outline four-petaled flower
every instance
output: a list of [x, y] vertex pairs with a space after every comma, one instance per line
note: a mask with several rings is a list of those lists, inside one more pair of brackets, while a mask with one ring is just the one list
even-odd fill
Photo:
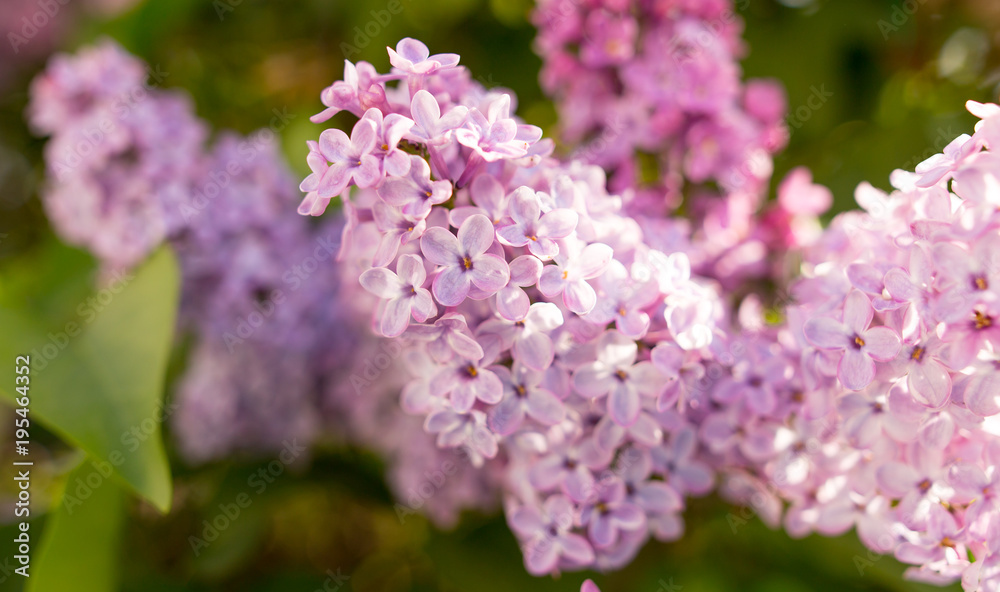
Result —
[[438, 101], [427, 90], [420, 90], [412, 97], [410, 109], [412, 118], [416, 124], [408, 131], [410, 137], [429, 146], [439, 146], [448, 142], [451, 138], [453, 131], [463, 125], [468, 115], [468, 107], [457, 105], [452, 107], [442, 114]]
[[629, 427], [638, 419], [641, 406], [640, 394], [650, 397], [657, 397], [666, 384], [666, 380], [649, 360], [635, 364], [638, 348], [635, 341], [615, 331], [608, 331], [597, 341], [597, 360], [578, 368], [573, 377], [574, 388], [584, 397], [597, 398], [608, 395], [607, 404], [608, 414], [615, 422], [624, 427]]
[[598, 482], [592, 499], [583, 507], [581, 521], [587, 528], [589, 538], [598, 549], [611, 547], [618, 539], [620, 530], [638, 530], [646, 525], [646, 517], [639, 507], [627, 500], [625, 483], [618, 476]]
[[452, 185], [450, 181], [444, 180], [432, 181], [430, 177], [430, 167], [424, 159], [415, 155], [410, 155], [410, 167], [405, 177], [399, 176], [388, 178], [377, 190], [378, 195], [385, 203], [400, 208], [405, 215], [418, 219], [423, 219], [427, 217], [433, 206], [443, 203], [452, 196]]
[[565, 253], [561, 250], [554, 258], [556, 264], [544, 267], [538, 283], [539, 290], [547, 297], [551, 298], [562, 294], [564, 302], [568, 309], [579, 315], [587, 314], [594, 309], [597, 299], [595, 290], [586, 280], [598, 277], [603, 273], [611, 261], [613, 254], [611, 247], [601, 243], [592, 243], [575, 253]]
[[867, 295], [855, 289], [846, 297], [841, 323], [830, 317], [818, 317], [808, 320], [804, 327], [805, 336], [816, 348], [843, 351], [838, 367], [837, 375], [842, 385], [849, 390], [860, 391], [875, 379], [876, 361], [887, 362], [897, 355], [901, 347], [900, 337], [896, 331], [888, 327], [869, 327], [873, 319], [874, 311]]
[[421, 248], [425, 258], [442, 267], [433, 282], [432, 290], [436, 299], [445, 306], [456, 306], [462, 303], [475, 287], [480, 293], [489, 296], [502, 288], [509, 282], [509, 267], [502, 257], [487, 252], [496, 239], [493, 224], [483, 215], [473, 215], [462, 224], [456, 236], [444, 228], [437, 227], [428, 229], [421, 238]]
[[450, 53], [430, 55], [429, 50], [425, 44], [412, 38], [403, 38], [397, 44], [395, 50], [387, 47], [391, 65], [408, 74], [421, 75], [427, 75], [444, 68], [456, 67], [460, 60], [460, 55]]
[[578, 221], [578, 213], [567, 209], [554, 209], [542, 215], [540, 202], [534, 191], [527, 187], [522, 186], [515, 191], [509, 206], [509, 214], [514, 223], [497, 227], [497, 234], [501, 241], [510, 246], [519, 247], [527, 246], [530, 252], [541, 260], [547, 260], [558, 254], [559, 248], [556, 240], [566, 238], [574, 231]]
[[510, 370], [502, 366], [492, 368], [504, 385], [504, 399], [490, 410], [488, 416], [490, 429], [503, 436], [513, 434], [523, 423], [527, 416], [544, 425], [555, 425], [562, 421], [566, 414], [565, 406], [552, 392], [542, 386], [543, 374], [516, 362]]
[[377, 135], [373, 153], [380, 160], [384, 174], [397, 177], [405, 175], [409, 170], [411, 162], [409, 155], [397, 147], [399, 142], [414, 124], [413, 120], [399, 114], [393, 113], [383, 116], [379, 109], [371, 108], [366, 111], [363, 117], [375, 123]]
[[534, 575], [541, 575], [549, 573], [556, 569], [562, 557], [579, 564], [587, 564], [594, 560], [594, 551], [586, 538], [571, 531], [575, 525], [575, 514], [573, 504], [566, 496], [554, 495], [547, 498], [540, 508], [528, 505], [516, 509], [510, 514], [509, 522], [512, 529], [526, 540], [524, 557], [527, 570]]
[[541, 129], [536, 126], [519, 124], [510, 116], [510, 95], [501, 94], [487, 104], [485, 114], [478, 109], [470, 110], [465, 126], [455, 131], [455, 136], [459, 143], [471, 149], [485, 162], [493, 162], [503, 159], [520, 157], [526, 155], [529, 147], [541, 138]]
[[373, 153], [376, 146], [377, 136], [376, 124], [370, 119], [360, 119], [355, 125], [349, 138], [343, 131], [334, 128], [323, 131], [320, 135], [318, 147], [320, 152], [331, 164], [314, 187], [312, 183], [303, 182], [303, 190], [315, 190], [320, 198], [337, 197], [352, 181], [361, 188], [374, 186], [381, 179], [381, 170], [379, 160]]
[[426, 278], [426, 272], [421, 259], [414, 255], [403, 255], [398, 258], [395, 274], [381, 266], [369, 269], [360, 276], [361, 285], [367, 290], [380, 298], [387, 300], [380, 323], [381, 332], [386, 337], [395, 337], [400, 335], [407, 329], [411, 315], [418, 322], [423, 322], [438, 313], [429, 291], [422, 287]]

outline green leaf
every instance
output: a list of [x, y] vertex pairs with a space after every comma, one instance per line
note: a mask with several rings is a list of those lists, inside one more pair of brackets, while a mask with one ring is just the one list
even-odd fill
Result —
[[125, 494], [116, 483], [107, 482], [93, 488], [87, 488], [88, 494], [82, 499], [73, 495], [73, 488], [93, 477], [95, 470], [91, 462], [84, 462], [71, 472], [67, 480], [66, 496], [49, 518], [31, 568], [26, 592], [59, 592], [77, 589], [85, 582], [85, 589], [95, 592], [113, 591], [117, 589], [119, 543], [124, 516]]
[[55, 323], [50, 316], [41, 319], [33, 310], [0, 308], [0, 396], [15, 400], [14, 357], [31, 354], [30, 415], [69, 442], [83, 449], [97, 462], [109, 463], [126, 484], [165, 513], [169, 509], [171, 494], [170, 472], [161, 437], [161, 423], [169, 414], [162, 401], [165, 370], [171, 348], [179, 286], [178, 271], [174, 256], [165, 247], [152, 256], [142, 267], [130, 274], [120, 274], [97, 292], [81, 300]]

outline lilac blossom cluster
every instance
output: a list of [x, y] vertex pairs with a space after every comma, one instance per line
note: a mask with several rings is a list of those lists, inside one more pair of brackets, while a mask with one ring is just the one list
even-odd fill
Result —
[[[557, 103], [564, 140], [577, 146], [576, 157], [611, 170], [611, 188], [617, 192], [634, 191], [629, 209], [662, 213], [664, 209], [712, 192], [740, 200], [760, 200], [772, 170], [771, 155], [786, 143], [784, 94], [779, 84], [759, 79], [743, 84], [738, 60], [744, 52], [741, 19], [734, 13], [731, 1], [545, 0], [539, 2], [533, 19], [539, 30], [535, 50], [544, 58], [541, 85]], [[701, 185], [713, 183], [719, 191], [692, 193], [685, 184]]]
[[145, 65], [110, 40], [72, 56], [58, 55], [34, 84], [28, 117], [38, 132], [53, 135], [45, 150], [49, 176], [42, 200], [55, 231], [65, 240], [90, 250], [106, 270], [135, 265], [166, 240], [177, 254], [182, 273], [180, 329], [193, 337], [185, 372], [179, 377], [173, 396], [179, 407], [170, 420], [180, 453], [193, 464], [239, 454], [264, 455], [281, 449], [285, 440], [347, 443], [371, 447], [385, 455], [391, 487], [405, 504], [401, 513], [426, 512], [440, 525], [453, 524], [464, 507], [495, 507], [495, 485], [457, 456], [438, 448], [417, 419], [406, 415], [398, 406], [398, 372], [382, 362], [386, 350], [365, 331], [363, 309], [372, 305], [364, 295], [340, 288], [345, 275], [354, 286], [358, 274], [350, 256], [336, 266], [331, 262], [339, 250], [343, 220], [338, 217], [316, 227], [294, 212], [295, 183], [280, 154], [272, 131], [264, 129], [245, 137], [223, 131], [211, 147], [204, 146], [207, 129], [184, 96], [150, 86]]
[[973, 136], [963, 134], [911, 172], [896, 170], [890, 178], [895, 191], [888, 194], [863, 182], [854, 196], [863, 210], [838, 215], [820, 238], [803, 252], [802, 275], [793, 285], [784, 358], [795, 364], [811, 403], [804, 413], [777, 423], [767, 418], [747, 418], [741, 425], [775, 431], [774, 446], [762, 465], [761, 476], [777, 486], [774, 491], [790, 502], [784, 525], [792, 534], [838, 534], [854, 526], [867, 546], [912, 565], [906, 576], [939, 585], [961, 579], [966, 592], [1000, 590], [1000, 343], [1000, 204], [995, 190], [1000, 179], [1000, 159], [992, 152], [1000, 143], [1000, 106], [969, 102], [968, 109], [981, 119]]
[[294, 200], [295, 183], [271, 142], [225, 134], [210, 149], [206, 148], [207, 126], [196, 117], [186, 95], [152, 87], [144, 64], [109, 39], [72, 55], [58, 55], [33, 83], [28, 118], [37, 132], [52, 136], [45, 149], [48, 176], [41, 199], [57, 235], [92, 252], [106, 271], [134, 266], [166, 240], [176, 250], [182, 271], [181, 326], [195, 337], [188, 366], [175, 395], [180, 407], [171, 420], [183, 456], [198, 463], [238, 451], [279, 450], [284, 438], [308, 439], [316, 423], [317, 374], [330, 371], [330, 360], [337, 360], [336, 343], [327, 336], [338, 319], [338, 309], [327, 305], [328, 294], [337, 290], [336, 278], [319, 272], [297, 289], [282, 278], [315, 251], [317, 238], [329, 235], [338, 241], [339, 227], [311, 231], [307, 223], [288, 208]]
[[[424, 44], [406, 38], [389, 51], [392, 72], [381, 75], [368, 63], [346, 64], [345, 79], [324, 90], [318, 123], [343, 110], [358, 117], [350, 135], [330, 128], [311, 143], [301, 213], [320, 215], [334, 197], [341, 200], [348, 219], [343, 235], [361, 287], [376, 298], [371, 330], [396, 339], [406, 361], [400, 405], [420, 418], [442, 448], [459, 448], [499, 484], [509, 525], [521, 542], [529, 573], [625, 566], [649, 537], [672, 541], [682, 535], [684, 498], [712, 490], [754, 509], [763, 520], [798, 537], [814, 531], [833, 536], [855, 527], [867, 546], [915, 565], [909, 576], [938, 584], [962, 578], [967, 590], [997, 591], [1000, 581], [999, 440], [997, 250], [996, 160], [988, 150], [1000, 123], [1000, 107], [971, 105], [984, 122], [912, 173], [895, 172], [891, 196], [862, 184], [857, 199], [867, 212], [842, 214], [823, 232], [815, 218], [830, 206], [831, 195], [804, 170], [794, 170], [778, 189], [778, 200], [753, 221], [750, 236], [804, 261], [790, 279], [780, 324], [767, 316], [760, 296], [729, 300], [725, 286], [691, 271], [701, 245], [680, 220], [624, 212], [624, 199], [608, 193], [604, 171], [594, 165], [556, 160], [538, 131], [511, 115], [512, 93], [478, 85], [452, 54], [432, 55]], [[778, 264], [765, 272], [778, 281], [784, 277]]]
[[[625, 208], [650, 236], [657, 236], [656, 249], [687, 251], [692, 268], [700, 275], [714, 279], [730, 292], [747, 279], [770, 279], [768, 227], [761, 228], [756, 213], [762, 207], [773, 168], [772, 155], [786, 144], [788, 132], [784, 124], [786, 101], [781, 85], [765, 80], [742, 81], [738, 60], [745, 52], [741, 37], [742, 23], [730, 0], [653, 2], [642, 0], [545, 0], [538, 3], [533, 19], [539, 30], [535, 48], [543, 59], [541, 85], [557, 103], [564, 140], [574, 147], [574, 158], [599, 165], [610, 171], [609, 188], [623, 197]], [[684, 211], [684, 220], [666, 220], [665, 212]], [[674, 237], [693, 243], [690, 248]]]
[[[33, 84], [28, 118], [38, 132], [52, 136], [45, 149], [48, 174], [42, 200], [54, 229], [63, 239], [92, 251], [105, 270], [133, 267], [166, 240], [177, 252], [182, 272], [181, 326], [196, 336], [187, 371], [180, 379], [176, 398], [180, 408], [172, 419], [181, 452], [190, 460], [203, 461], [248, 448], [268, 451], [292, 435], [307, 436], [312, 421], [309, 394], [314, 389], [303, 353], [314, 347], [318, 336], [310, 329], [322, 311], [322, 291], [336, 289], [328, 274], [315, 279], [321, 291], [292, 293], [280, 304], [269, 301], [285, 270], [312, 245], [312, 233], [300, 218], [286, 213], [295, 188], [291, 177], [271, 144], [225, 135], [210, 149], [206, 148], [207, 126], [196, 117], [186, 95], [152, 87], [142, 62], [108, 39], [73, 56], [59, 54]], [[261, 334], [256, 340], [240, 331], [237, 320], [253, 324]], [[269, 324], [253, 323], [256, 317], [266, 317]]]
[[696, 370], [726, 315], [713, 284], [692, 275], [685, 253], [665, 253], [649, 248], [637, 223], [622, 212], [622, 199], [608, 194], [603, 170], [578, 162], [563, 164], [550, 156], [552, 144], [512, 114], [513, 94], [477, 84], [453, 54], [431, 55], [423, 43], [405, 38], [389, 54], [393, 72], [381, 75], [369, 63], [345, 64], [345, 77], [321, 93], [326, 110], [313, 119], [320, 123], [342, 110], [358, 117], [350, 133], [328, 128], [309, 147], [310, 176], [303, 180], [301, 213], [319, 215], [339, 196], [347, 217], [342, 244], [359, 266], [358, 284], [377, 299], [371, 330], [399, 341], [408, 372], [401, 389], [401, 405], [407, 412], [424, 418], [424, 431], [435, 435], [440, 448], [461, 448], [471, 464], [494, 476], [501, 485], [510, 525], [523, 543], [528, 571], [536, 574], [589, 567], [611, 568], [626, 564], [649, 536], [672, 540], [681, 534], [684, 495], [707, 493], [714, 483], [711, 468], [697, 457], [698, 430], [679, 410], [688, 408], [691, 396], [680, 377]]
[[66, 241], [86, 248], [111, 267], [129, 267], [139, 262], [168, 236], [178, 231], [183, 224], [175, 204], [187, 194], [192, 175], [198, 168], [207, 130], [194, 116], [190, 101], [185, 95], [152, 89], [145, 66], [109, 39], [80, 52], [77, 56], [57, 55], [32, 84], [28, 118], [37, 133], [52, 136], [45, 148], [47, 179], [43, 203], [55, 229]]

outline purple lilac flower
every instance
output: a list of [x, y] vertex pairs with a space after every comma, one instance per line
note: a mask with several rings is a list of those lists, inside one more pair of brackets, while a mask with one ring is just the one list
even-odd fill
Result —
[[493, 226], [485, 216], [475, 215], [466, 220], [458, 230], [457, 237], [443, 228], [429, 228], [421, 238], [421, 250], [428, 260], [442, 267], [433, 281], [433, 292], [436, 299], [445, 306], [456, 306], [466, 299], [473, 286], [488, 294], [494, 293], [506, 285], [510, 278], [509, 269], [505, 261], [496, 255], [487, 252], [495, 240], [495, 232]]
[[[582, 154], [613, 169], [610, 180], [599, 167], [558, 160], [512, 112], [513, 95], [487, 91], [451, 59], [437, 61], [420, 47], [397, 48], [397, 56], [410, 61], [385, 77], [359, 64], [334, 102], [360, 118], [370, 108], [412, 119], [410, 173], [397, 175], [383, 166], [371, 187], [344, 192], [345, 228], [342, 264], [350, 278], [384, 276], [407, 260], [432, 275], [432, 295], [443, 307], [407, 327], [396, 344], [407, 368], [384, 393], [402, 393], [402, 409], [424, 419], [424, 433], [444, 449], [467, 450], [480, 482], [499, 492], [531, 573], [623, 566], [651, 535], [667, 541], [681, 536], [683, 496], [705, 494], [718, 482], [720, 495], [737, 504], [753, 505], [765, 522], [795, 535], [841, 533], [854, 525], [866, 546], [916, 562], [910, 575], [928, 581], [994, 582], [1000, 523], [995, 517], [996, 430], [997, 304], [991, 249], [999, 204], [991, 192], [1000, 163], [987, 150], [998, 143], [1000, 108], [969, 104], [982, 121], [976, 132], [915, 173], [895, 172], [891, 194], [861, 184], [855, 195], [863, 210], [838, 215], [824, 231], [817, 220], [831, 196], [800, 169], [783, 181], [775, 204], [762, 205], [772, 152], [782, 145], [782, 94], [766, 82], [741, 87], [734, 61], [736, 27], [725, 28], [705, 46], [696, 37], [727, 5], [644, 7], [635, 15], [626, 1], [591, 19], [574, 10], [561, 21], [544, 2], [541, 49], [554, 57], [543, 75], [547, 85], [575, 85], [559, 102], [582, 111], [564, 120], [571, 137], [613, 129], [608, 150]], [[663, 155], [671, 176], [651, 191], [637, 185], [631, 153], [657, 150], [663, 142], [678, 146]], [[577, 218], [563, 237], [550, 236], [557, 252], [531, 248], [544, 217], [564, 209]], [[662, 111], [646, 112], [607, 92], [594, 77], [620, 73], [623, 88]], [[396, 195], [435, 181], [452, 184], [448, 200], [423, 203]], [[666, 217], [662, 212], [688, 183], [694, 183], [690, 222]], [[585, 72], [575, 52], [585, 34], [612, 44], [585, 50], [597, 73]], [[421, 248], [393, 237], [422, 221]], [[761, 285], [778, 285], [777, 315], [769, 315]], [[361, 306], [383, 320], [386, 307], [364, 293]], [[628, 17], [644, 24], [628, 50]], [[587, 21], [626, 25], [592, 34]], [[507, 272], [475, 278], [481, 263]], [[768, 259], [768, 248], [801, 264]], [[956, 524], [935, 522], [944, 507]], [[310, 156], [314, 175], [329, 164]], [[714, 190], [696, 184], [716, 180], [724, 199]], [[408, 93], [385, 83], [405, 80]]]
[[422, 287], [426, 277], [426, 272], [420, 259], [412, 255], [402, 255], [397, 261], [397, 274], [380, 267], [374, 267], [361, 275], [360, 281], [363, 287], [373, 294], [387, 301], [380, 325], [384, 337], [395, 337], [401, 335], [409, 325], [410, 316], [417, 322], [423, 322], [437, 314], [437, 310], [429, 291]]
[[863, 293], [856, 291], [849, 294], [844, 305], [843, 322], [839, 322], [827, 317], [819, 317], [811, 320], [804, 328], [807, 339], [818, 347], [831, 350], [844, 351], [838, 369], [838, 377], [843, 385], [850, 390], [862, 390], [875, 378], [876, 361], [888, 361], [895, 357], [900, 348], [900, 339], [897, 333], [888, 327], [879, 327], [869, 328], [873, 314], [870, 301]]
[[554, 209], [542, 215], [540, 200], [528, 186], [516, 189], [511, 200], [509, 211], [513, 224], [497, 227], [497, 234], [503, 243], [515, 247], [527, 246], [531, 254], [544, 261], [553, 258], [559, 251], [557, 240], [565, 238], [574, 231], [578, 220], [578, 215], [570, 209]]

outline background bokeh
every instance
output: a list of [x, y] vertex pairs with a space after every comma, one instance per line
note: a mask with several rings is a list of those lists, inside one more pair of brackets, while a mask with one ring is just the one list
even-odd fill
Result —
[[[890, 557], [871, 555], [853, 537], [793, 539], [765, 527], [749, 510], [730, 507], [714, 497], [690, 502], [685, 538], [673, 544], [650, 543], [628, 569], [613, 574], [567, 574], [557, 580], [527, 576], [516, 543], [500, 515], [466, 515], [454, 531], [440, 532], [419, 516], [397, 517], [379, 459], [370, 452], [331, 443], [295, 460], [259, 493], [247, 482], [273, 459], [245, 458], [189, 468], [170, 450], [175, 492], [174, 508], [164, 517], [145, 502], [130, 501], [113, 565], [122, 590], [346, 590], [366, 591], [441, 590], [574, 590], [589, 575], [606, 591], [696, 591], [933, 590], [901, 580], [902, 566]], [[56, 245], [36, 194], [42, 180], [41, 139], [32, 136], [23, 120], [28, 84], [52, 51], [68, 50], [107, 35], [166, 75], [161, 86], [189, 91], [200, 116], [215, 127], [247, 133], [268, 125], [276, 110], [293, 116], [281, 137], [292, 170], [305, 175], [305, 142], [319, 133], [307, 117], [320, 110], [319, 91], [342, 75], [344, 57], [388, 68], [385, 47], [408, 35], [425, 41], [433, 52], [456, 52], [480, 82], [516, 91], [520, 116], [556, 136], [556, 112], [537, 86], [540, 61], [533, 53], [529, 0], [400, 0], [403, 10], [383, 23], [371, 12], [385, 9], [385, 1], [145, 0], [121, 13], [70, 4], [14, 55], [5, 44], [0, 72], [0, 299], [25, 298], [39, 310], [56, 310], [79, 301], [92, 284], [95, 263], [80, 251]], [[853, 188], [863, 179], [886, 189], [893, 168], [912, 168], [975, 123], [964, 110], [965, 100], [995, 101], [1000, 80], [1000, 5], [992, 1], [739, 0], [749, 52], [743, 64], [747, 76], [777, 78], [787, 88], [791, 137], [787, 150], [776, 158], [775, 184], [791, 168], [805, 164], [835, 193], [835, 212], [853, 207]], [[31, 437], [52, 461], [34, 474], [35, 509], [57, 494], [74, 457], [58, 438], [35, 427]], [[4, 525], [0, 530], [0, 590], [20, 590], [24, 579], [12, 574], [12, 502], [17, 490], [5, 473], [0, 488]], [[207, 549], [195, 555], [190, 543], [225, 504], [248, 491], [253, 501]], [[6, 468], [13, 454], [12, 411], [0, 410], [0, 455]], [[20, 26], [14, 0], [2, 0], [0, 27], [5, 35]], [[178, 375], [184, 344], [177, 346], [169, 376]], [[4, 282], [28, 269], [31, 282]], [[33, 533], [43, 531], [45, 515], [33, 520]]]

